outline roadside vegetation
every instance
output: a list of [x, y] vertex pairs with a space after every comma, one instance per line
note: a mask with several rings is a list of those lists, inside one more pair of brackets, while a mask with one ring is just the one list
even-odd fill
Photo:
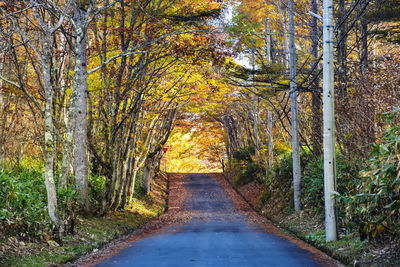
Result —
[[[266, 175], [262, 165], [254, 159], [254, 147], [235, 152], [231, 167], [226, 173], [227, 178], [238, 191], [262, 214], [284, 229], [326, 252], [335, 258], [347, 264], [357, 262], [363, 266], [400, 266], [400, 234], [400, 127], [398, 121], [400, 117], [400, 110], [396, 109], [384, 115], [387, 120], [388, 128], [383, 136], [382, 141], [373, 145], [369, 159], [356, 158], [346, 159], [341, 153], [337, 151], [336, 164], [337, 190], [336, 194], [339, 234], [339, 241], [325, 242], [324, 217], [324, 196], [323, 161], [321, 157], [316, 157], [307, 150], [301, 154], [302, 182], [301, 198], [303, 211], [295, 213], [293, 208], [292, 163], [291, 153], [282, 151], [277, 156], [277, 160]], [[258, 195], [258, 201], [252, 201], [244, 188], [253, 188], [251, 193]], [[258, 187], [249, 187], [249, 184], [258, 184]]]
[[[167, 194], [167, 175], [162, 173], [153, 181], [151, 194], [147, 195], [138, 183], [135, 195], [128, 203], [126, 209], [111, 211], [103, 216], [84, 214], [78, 214], [68, 222], [76, 224], [73, 228], [67, 228], [67, 230], [73, 229], [73, 232], [68, 231], [64, 237], [62, 245], [56, 242], [57, 235], [52, 226], [46, 208], [46, 193], [43, 182], [42, 172], [29, 170], [21, 167], [18, 170], [0, 172], [0, 182], [1, 190], [7, 190], [7, 194], [2, 191], [0, 202], [1, 209], [0, 224], [0, 266], [50, 266], [67, 263], [86, 254], [97, 250], [112, 241], [132, 232], [149, 221], [163, 214], [166, 208]], [[89, 181], [91, 190], [89, 195], [94, 202], [97, 197], [96, 192], [101, 191], [104, 184], [104, 177], [91, 177]], [[75, 205], [73, 196], [74, 192], [64, 192], [59, 195], [61, 205]]]

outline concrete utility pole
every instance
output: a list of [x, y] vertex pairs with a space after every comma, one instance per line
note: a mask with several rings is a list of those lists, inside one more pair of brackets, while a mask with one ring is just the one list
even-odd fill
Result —
[[[268, 141], [268, 154], [269, 156], [268, 165], [270, 169], [272, 167], [273, 157], [273, 135], [272, 131], [273, 125], [273, 115], [271, 109], [271, 108], [268, 109], [267, 120]], [[271, 33], [270, 28], [269, 19], [267, 18], [264, 22], [266, 28], [265, 28], [267, 47], [267, 65], [270, 66], [272, 61], [271, 56], [271, 35], [275, 33]]]
[[267, 53], [267, 63], [269, 67], [271, 64], [271, 35], [275, 34], [273, 33], [271, 33], [270, 29], [269, 18], [265, 19], [267, 20], [263, 20], [265, 26], [265, 30], [264, 34], [266, 35], [266, 39]]
[[333, 20], [333, 5], [332, 0], [324, 0], [323, 3], [323, 133], [324, 155], [324, 186], [325, 208], [325, 217], [326, 241], [330, 241], [337, 240], [337, 225], [336, 203], [333, 192], [336, 191], [335, 162], [335, 127], [334, 104], [334, 73], [333, 50], [333, 33], [334, 29]]
[[[273, 155], [273, 136], [272, 131], [273, 117], [271, 109], [268, 109], [267, 120], [268, 143], [268, 154], [269, 156], [268, 165], [270, 169], [272, 167]], [[271, 35], [275, 34], [270, 31], [269, 18], [265, 19], [262, 20], [265, 26], [265, 31], [260, 33], [253, 33], [256, 35], [264, 35], [266, 40], [266, 53], [267, 65], [270, 66], [271, 64]]]
[[294, 205], [295, 211], [300, 211], [301, 209], [300, 195], [301, 181], [300, 156], [299, 151], [298, 124], [297, 97], [296, 72], [296, 54], [295, 50], [294, 27], [294, 5], [293, 0], [289, 0], [288, 4], [289, 10], [289, 43], [290, 83], [291, 108], [292, 136], [292, 147], [293, 169], [293, 175], [294, 197]]
[[264, 32], [259, 33], [255, 32], [252, 33], [256, 35], [261, 35], [265, 36], [266, 46], [266, 51], [267, 65], [270, 66], [272, 60], [271, 59], [271, 35], [274, 35], [275, 33], [270, 31], [269, 18], [265, 19], [263, 19], [263, 22], [265, 26], [265, 28]]
[[253, 83], [252, 81], [253, 87], [253, 113], [254, 133], [255, 153], [255, 157], [258, 158], [259, 136], [258, 133], [258, 111], [257, 113], [258, 98], [256, 93], [256, 89], [254, 85], [255, 84], [254, 80], [255, 74], [254, 76], [255, 70], [255, 51], [254, 42], [255, 41], [251, 40], [252, 48], [252, 73], [253, 71], [252, 77]]

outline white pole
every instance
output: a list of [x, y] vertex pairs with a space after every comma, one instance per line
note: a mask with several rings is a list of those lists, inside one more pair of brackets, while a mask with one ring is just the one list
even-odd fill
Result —
[[335, 164], [335, 127], [334, 104], [334, 82], [333, 41], [333, 33], [334, 29], [333, 22], [333, 5], [332, 0], [324, 0], [323, 3], [323, 133], [324, 155], [324, 186], [325, 208], [325, 217], [326, 241], [337, 240], [336, 213], [336, 204], [333, 193], [336, 189]]
[[265, 22], [265, 30], [267, 45], [267, 63], [269, 67], [271, 64], [271, 36], [272, 34], [270, 30], [269, 18], [267, 18]]
[[[269, 18], [265, 19], [262, 20], [265, 26], [265, 28], [264, 32], [259, 33], [255, 33], [255, 32], [252, 34], [259, 35], [264, 35], [266, 40], [266, 55], [267, 65], [271, 67], [271, 37], [274, 33], [273, 34], [270, 30]], [[270, 108], [268, 110], [267, 122], [268, 144], [268, 152], [269, 156], [268, 165], [270, 169], [272, 167], [273, 155], [273, 139], [272, 126], [273, 128], [272, 122], [273, 124], [272, 112]]]
[[292, 131], [292, 147], [293, 169], [293, 175], [294, 197], [294, 205], [295, 211], [301, 211], [300, 193], [301, 181], [300, 158], [299, 150], [298, 127], [297, 97], [296, 78], [296, 55], [295, 50], [294, 27], [294, 13], [293, 0], [289, 0], [288, 4], [289, 10], [289, 36], [290, 78], [290, 85], [291, 107]]
[[[272, 167], [273, 157], [273, 135], [272, 130], [273, 124], [272, 126], [273, 121], [271, 108], [268, 109], [267, 122], [268, 142], [268, 152], [269, 156], [268, 165], [270, 169]], [[269, 19], [268, 17], [265, 21], [264, 19], [267, 48], [267, 65], [271, 67], [271, 36], [272, 34], [270, 28]]]
[[254, 80], [255, 78], [255, 51], [254, 42], [255, 41], [251, 40], [252, 48], [252, 73], [253, 71], [252, 77], [253, 83], [252, 81], [253, 87], [253, 113], [254, 133], [255, 153], [255, 158], [258, 158], [259, 143], [258, 128], [258, 107], [257, 109], [258, 101], [257, 94]]

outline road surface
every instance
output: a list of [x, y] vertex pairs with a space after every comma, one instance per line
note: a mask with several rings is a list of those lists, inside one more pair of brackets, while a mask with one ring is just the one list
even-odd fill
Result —
[[211, 175], [203, 174], [187, 174], [185, 184], [188, 195], [182, 207], [191, 213], [191, 219], [184, 223], [174, 223], [153, 234], [138, 241], [132, 243], [116, 255], [101, 262], [95, 266], [101, 267], [120, 266], [226, 266], [232, 267], [237, 266], [322, 266], [315, 261], [312, 253], [302, 249], [285, 239], [265, 231], [261, 226], [254, 223], [250, 223], [245, 214], [236, 210], [231, 200], [224, 189]]

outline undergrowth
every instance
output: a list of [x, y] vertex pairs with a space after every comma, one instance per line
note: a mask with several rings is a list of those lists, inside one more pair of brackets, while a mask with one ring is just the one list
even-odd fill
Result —
[[233, 154], [233, 162], [232, 164], [234, 168], [239, 168], [240, 170], [239, 174], [234, 178], [233, 183], [234, 186], [237, 187], [244, 185], [257, 180], [261, 181], [264, 178], [262, 177], [265, 172], [264, 168], [256, 161], [254, 160], [254, 156], [255, 152], [254, 147], [251, 146], [237, 151]]
[[[150, 197], [139, 190], [124, 211], [112, 211], [104, 216], [77, 216], [76, 221], [75, 233], [66, 235], [62, 246], [51, 240], [51, 223], [47, 217], [46, 202], [46, 197], [42, 173], [24, 170], [19, 170], [0, 174], [1, 193], [0, 198], [3, 212], [7, 215], [0, 218], [0, 266], [45, 266], [63, 264], [103, 246], [114, 239], [130, 233], [148, 221], [159, 216], [165, 211], [166, 203], [166, 196], [164, 192], [166, 186], [165, 182], [159, 183], [163, 178], [157, 178], [154, 186], [155, 190]], [[100, 176], [92, 180], [91, 193], [92, 201], [96, 201], [96, 190], [103, 185]], [[61, 206], [69, 198], [71, 193], [67, 191], [59, 194]], [[11, 192], [6, 194], [2, 192]], [[6, 254], [2, 254], [5, 250]]]

